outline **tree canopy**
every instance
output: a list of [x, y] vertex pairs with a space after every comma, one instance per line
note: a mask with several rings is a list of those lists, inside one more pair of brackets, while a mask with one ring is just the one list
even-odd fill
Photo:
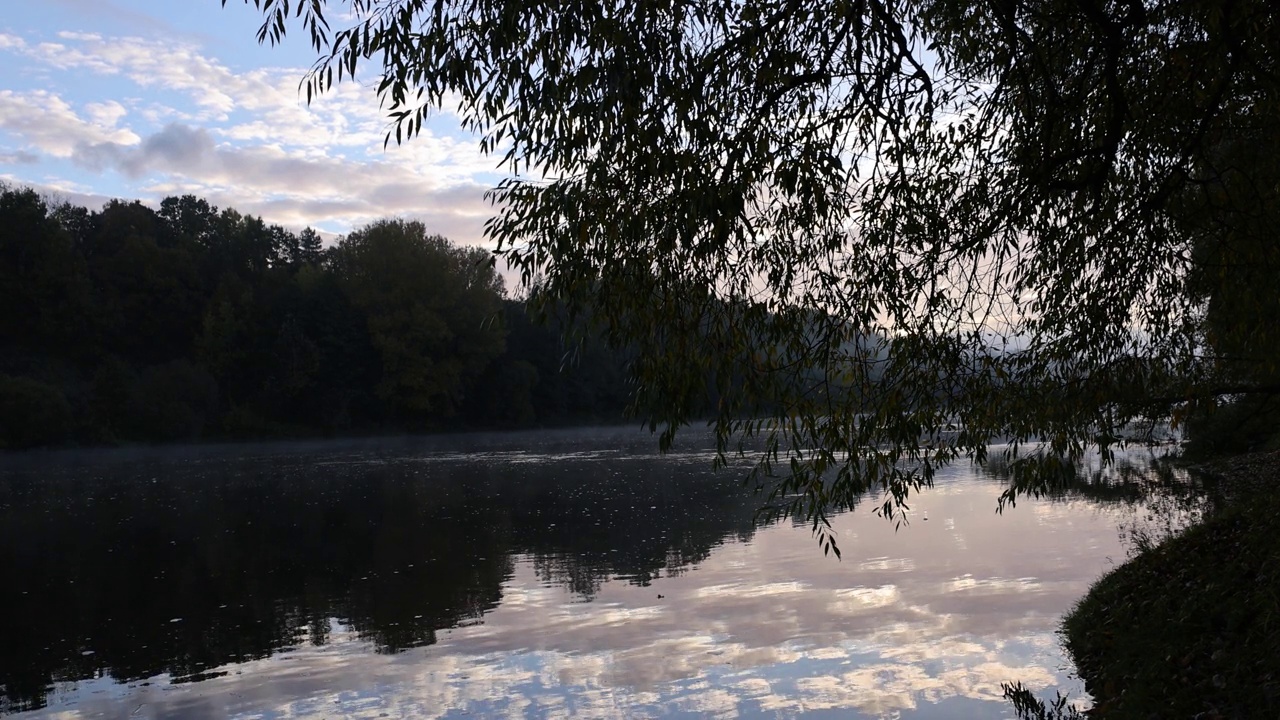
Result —
[[497, 316], [501, 307], [502, 284], [483, 249], [457, 247], [441, 236], [429, 236], [421, 222], [381, 221], [347, 236], [338, 244], [333, 257], [341, 283], [356, 306], [368, 314], [371, 339], [380, 352], [384, 369], [377, 393], [389, 406], [450, 416], [462, 408], [462, 390], [503, 350], [503, 337]]
[[702, 407], [693, 399], [712, 393], [722, 456], [747, 442], [763, 442], [758, 471], [786, 476], [781, 490], [821, 531], [824, 508], [853, 504], [866, 489], [883, 489], [889, 515], [943, 463], [984, 454], [998, 440], [1026, 480], [1059, 460], [1134, 437], [1134, 430], [1243, 393], [1274, 390], [1275, 329], [1262, 319], [1277, 299], [1273, 260], [1280, 168], [1271, 149], [1280, 135], [1280, 11], [1269, 0], [845, 0], [819, 4], [789, 0], [558, 0], [513, 3], [500, 0], [249, 0], [265, 13], [258, 40], [276, 42], [301, 27], [320, 57], [300, 86], [308, 99], [369, 68], [392, 121], [387, 141], [406, 141], [421, 131], [426, 115], [448, 105], [509, 175], [490, 195], [496, 213], [486, 228], [504, 256], [545, 299], [600, 318], [610, 338], [635, 350], [636, 410], [669, 438]]
[[164, 198], [158, 211], [137, 202], [110, 201], [100, 212], [45, 199], [32, 190], [0, 184], [0, 451], [53, 445], [135, 443], [413, 432], [447, 429], [502, 429], [622, 420], [625, 403], [624, 357], [595, 341], [581, 346], [585, 367], [563, 367], [566, 350], [556, 325], [533, 326], [523, 301], [507, 297], [489, 253], [428, 234], [420, 223], [386, 219], [355, 230], [327, 249], [313, 229], [296, 233], [192, 196]]

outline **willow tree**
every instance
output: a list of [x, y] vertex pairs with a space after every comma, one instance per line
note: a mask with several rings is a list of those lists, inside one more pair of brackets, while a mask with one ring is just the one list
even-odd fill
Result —
[[[319, 58], [301, 86], [308, 99], [360, 74], [372, 74], [391, 120], [388, 141], [408, 141], [442, 108], [455, 112], [508, 177], [489, 194], [495, 209], [486, 231], [526, 281], [538, 279], [539, 297], [590, 313], [614, 341], [635, 347], [636, 409], [667, 441], [703, 409], [708, 389], [717, 399], [713, 420], [722, 460], [747, 441], [758, 450], [757, 476], [776, 475], [789, 510], [811, 519], [825, 539], [825, 509], [851, 505], [868, 489], [884, 491], [883, 511], [890, 515], [942, 465], [965, 457], [982, 459], [996, 440], [1029, 480], [1059, 460], [1135, 438], [1135, 429], [1221, 395], [1259, 389], [1254, 374], [1228, 376], [1204, 319], [1216, 296], [1233, 290], [1231, 257], [1250, 266], [1270, 252], [1232, 254], [1226, 246], [1267, 247], [1279, 174], [1274, 159], [1230, 151], [1278, 135], [1280, 24], [1270, 0], [837, 0], [529, 0], [251, 0], [265, 13], [258, 40], [275, 42], [298, 28], [309, 34]], [[1242, 186], [1264, 200], [1257, 208], [1238, 207]]]

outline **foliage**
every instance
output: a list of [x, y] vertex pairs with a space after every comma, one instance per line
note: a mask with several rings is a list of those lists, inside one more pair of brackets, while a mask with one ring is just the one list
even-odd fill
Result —
[[[504, 308], [508, 352], [504, 361], [527, 362], [536, 373], [537, 382], [529, 388], [531, 402], [541, 420], [561, 424], [568, 422], [587, 425], [606, 423], [620, 417], [632, 394], [633, 388], [626, 375], [625, 366], [628, 355], [611, 352], [599, 336], [590, 333], [590, 323], [569, 324], [564, 313], [543, 307], [541, 320], [531, 316], [523, 302], [507, 301]], [[515, 374], [533, 378], [526, 370], [514, 370]]]
[[28, 344], [43, 350], [73, 353], [78, 340], [89, 330], [83, 323], [90, 301], [88, 271], [84, 258], [77, 253], [72, 236], [55, 220], [49, 217], [47, 204], [31, 190], [11, 190], [0, 183], [0, 215], [6, 222], [0, 237], [0, 308], [0, 338], [23, 337]]
[[1012, 705], [1020, 720], [1082, 720], [1087, 716], [1069, 703], [1067, 696], [1059, 693], [1055, 699], [1047, 703], [1037, 697], [1020, 683], [1002, 683], [1003, 695]]
[[69, 436], [72, 428], [72, 413], [65, 397], [57, 387], [28, 378], [0, 374], [0, 449], [24, 449], [63, 441]]
[[1093, 714], [1099, 717], [1273, 717], [1280, 711], [1280, 662], [1274, 650], [1280, 642], [1280, 544], [1280, 506], [1273, 491], [1277, 476], [1275, 455], [1263, 456], [1261, 473], [1232, 468], [1232, 475], [1254, 475], [1256, 486], [1237, 498], [1230, 508], [1133, 559], [1102, 578], [1064, 620], [1065, 644], [1097, 705]]
[[344, 291], [368, 319], [369, 334], [382, 359], [382, 375], [377, 390], [379, 397], [399, 412], [427, 412], [443, 417], [455, 415], [465, 400], [461, 392], [502, 350], [502, 335], [497, 316], [501, 308], [502, 284], [488, 253], [480, 249], [456, 247], [440, 236], [429, 235], [420, 222], [382, 221], [346, 236], [335, 249], [332, 260]]
[[373, 223], [325, 250], [314, 230], [295, 233], [191, 196], [163, 199], [158, 211], [136, 202], [111, 201], [99, 212], [47, 200], [29, 189], [0, 188], [0, 402], [4, 407], [0, 447], [15, 449], [44, 445], [191, 441], [209, 438], [253, 438], [454, 428], [501, 428], [620, 420], [628, 387], [622, 381], [622, 358], [590, 342], [582, 371], [569, 362], [557, 328], [532, 325], [523, 302], [506, 300], [490, 254], [429, 235], [421, 224], [396, 220]]
[[218, 412], [217, 383], [209, 372], [187, 360], [182, 359], [147, 368], [140, 377], [132, 401], [127, 407], [138, 431], [138, 439], [165, 441], [188, 441], [200, 439], [207, 425], [211, 425]]
[[[562, 303], [600, 321], [616, 344], [635, 349], [636, 411], [663, 430], [663, 444], [695, 413], [711, 382], [722, 459], [743, 440], [762, 438], [759, 472], [784, 474], [793, 510], [822, 522], [824, 507], [850, 504], [865, 487], [883, 488], [889, 514], [942, 463], [966, 456], [982, 459], [993, 438], [1006, 438], [1013, 458], [1033, 442], [1068, 460], [1120, 441], [1129, 420], [1185, 414], [1233, 393], [1272, 390], [1261, 374], [1224, 372], [1225, 338], [1248, 338], [1273, 298], [1237, 292], [1236, 276], [1272, 249], [1235, 253], [1230, 247], [1274, 248], [1276, 155], [1247, 151], [1254, 139], [1280, 137], [1277, 10], [1266, 0], [1131, 0], [1018, 0], [977, 4], [952, 0], [859, 0], [830, 3], [701, 0], [511, 3], [494, 0], [353, 0], [332, 4], [251, 0], [265, 14], [258, 40], [278, 43], [299, 21], [320, 57], [301, 85], [309, 99], [371, 66], [397, 142], [414, 137], [428, 114], [447, 102], [509, 176], [490, 195], [498, 211], [487, 231], [545, 303]], [[1274, 363], [1270, 334], [1240, 349], [1252, 362]], [[1247, 282], [1274, 277], [1269, 266], [1249, 270]], [[1221, 273], [1206, 281], [1206, 257]], [[349, 26], [330, 27], [340, 8]]]
[[112, 200], [94, 219], [96, 227], [85, 255], [99, 305], [99, 338], [106, 349], [139, 364], [162, 363], [186, 356], [191, 350], [191, 341], [200, 325], [206, 286], [200, 275], [198, 247], [189, 243], [167, 240], [161, 218], [139, 202], [127, 203]]
[[1198, 414], [1188, 419], [1185, 428], [1186, 441], [1185, 450], [1188, 457], [1203, 457], [1238, 453], [1261, 449], [1275, 449], [1280, 439], [1280, 397], [1269, 394], [1252, 394], [1232, 399], [1228, 402], [1207, 403]]

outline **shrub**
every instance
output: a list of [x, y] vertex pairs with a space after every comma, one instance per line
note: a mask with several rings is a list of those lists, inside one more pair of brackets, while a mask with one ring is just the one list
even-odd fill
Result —
[[73, 429], [73, 416], [71, 408], [62, 391], [54, 386], [25, 377], [12, 377], [0, 374], [0, 448], [23, 449], [59, 443], [68, 439]]

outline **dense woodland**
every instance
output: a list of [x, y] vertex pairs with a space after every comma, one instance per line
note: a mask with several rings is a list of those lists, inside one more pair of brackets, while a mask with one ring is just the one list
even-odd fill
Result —
[[568, 332], [554, 320], [534, 324], [521, 301], [508, 297], [488, 251], [454, 245], [416, 222], [383, 219], [343, 237], [327, 249], [311, 228], [298, 233], [192, 196], [165, 198], [157, 210], [137, 202], [112, 201], [98, 211], [44, 198], [31, 190], [0, 185], [0, 448], [361, 434], [543, 426], [620, 420], [628, 399], [623, 357], [584, 332]]

